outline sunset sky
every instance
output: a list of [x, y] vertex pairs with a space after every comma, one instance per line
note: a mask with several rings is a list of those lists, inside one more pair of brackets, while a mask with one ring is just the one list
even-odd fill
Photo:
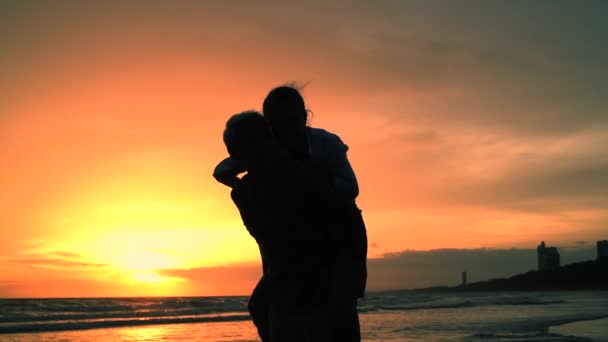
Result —
[[[565, 249], [591, 248], [597, 240], [608, 238], [608, 2], [604, 1], [353, 1], [1, 1], [0, 13], [0, 297], [111, 296], [248, 294], [260, 273], [258, 247], [246, 231], [229, 197], [229, 190], [210, 177], [214, 166], [227, 154], [221, 139], [224, 123], [231, 114], [247, 109], [261, 109], [262, 99], [272, 87], [293, 81], [306, 85], [302, 92], [313, 114], [309, 124], [338, 134], [350, 147], [348, 156], [358, 176], [361, 192], [358, 200], [367, 224], [371, 258], [386, 259], [405, 251], [434, 255], [436, 249], [477, 250], [484, 248], [502, 250], [535, 248], [541, 240]], [[415, 263], [407, 265], [410, 279], [419, 273]]]

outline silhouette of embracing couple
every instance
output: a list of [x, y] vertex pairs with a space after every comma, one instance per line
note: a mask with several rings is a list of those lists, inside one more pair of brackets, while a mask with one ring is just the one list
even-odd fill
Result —
[[[360, 331], [356, 300], [363, 297], [367, 278], [366, 264], [367, 246], [366, 230], [361, 213], [355, 203], [358, 192], [357, 180], [347, 157], [348, 148], [338, 136], [324, 130], [307, 126], [308, 112], [301, 94], [294, 86], [280, 86], [270, 91], [263, 103], [263, 114], [253, 111], [247, 111], [234, 115], [227, 121], [223, 139], [230, 156], [218, 164], [214, 171], [214, 177], [220, 182], [232, 188], [231, 197], [239, 211], [245, 227], [258, 244], [262, 261], [263, 275], [251, 295], [248, 309], [262, 341], [280, 342], [285, 341], [360, 341]], [[240, 179], [237, 175], [247, 172]]]

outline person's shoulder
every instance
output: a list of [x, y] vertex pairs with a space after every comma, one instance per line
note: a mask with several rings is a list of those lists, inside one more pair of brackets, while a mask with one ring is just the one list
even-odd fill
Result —
[[321, 128], [308, 127], [309, 132], [311, 136], [311, 137], [333, 142], [342, 142], [340, 138], [337, 134], [333, 133]]
[[321, 128], [317, 128], [309, 127], [309, 133], [311, 137], [311, 140], [315, 141], [319, 145], [324, 147], [320, 147], [325, 150], [336, 151], [347, 151], [348, 147], [337, 134], [333, 133]]

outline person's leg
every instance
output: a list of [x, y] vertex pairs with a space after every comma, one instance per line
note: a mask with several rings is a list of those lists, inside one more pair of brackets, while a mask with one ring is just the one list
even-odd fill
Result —
[[327, 307], [324, 306], [317, 309], [311, 310], [311, 312], [304, 314], [301, 322], [304, 324], [303, 328], [305, 335], [305, 342], [331, 342], [340, 341], [333, 339], [329, 318], [329, 313]]
[[302, 315], [293, 313], [287, 306], [275, 303], [270, 305], [270, 314], [269, 319], [270, 327], [269, 331], [272, 342], [306, 342], [306, 333], [303, 327]]
[[353, 279], [357, 278], [356, 274], [360, 271], [359, 266], [353, 262], [352, 249], [344, 246], [337, 254], [330, 285], [329, 306], [328, 311], [333, 341], [356, 342], [360, 342], [360, 328], [357, 310], [357, 294], [360, 289]]
[[270, 308], [269, 299], [265, 285], [265, 280], [263, 276], [253, 291], [248, 303], [248, 310], [262, 342], [271, 342], [269, 317], [270, 315]]
[[348, 331], [349, 331], [348, 337], [348, 341], [358, 342], [361, 341], [361, 335], [359, 318], [357, 308], [357, 301], [355, 299], [350, 305], [345, 306], [345, 319], [347, 322]]
[[304, 312], [294, 312], [281, 305], [271, 305], [270, 312], [270, 334], [273, 342], [340, 342], [343, 340], [333, 338], [333, 332], [330, 326], [329, 316], [326, 308], [320, 309], [316, 309]]
[[330, 313], [330, 321], [332, 341], [357, 342], [361, 342], [361, 336], [359, 320], [356, 304], [356, 302], [344, 303], [333, 307]]

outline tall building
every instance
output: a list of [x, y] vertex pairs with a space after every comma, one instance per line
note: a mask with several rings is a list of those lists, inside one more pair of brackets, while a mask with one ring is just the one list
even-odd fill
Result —
[[597, 241], [597, 260], [604, 259], [608, 259], [608, 240], [600, 240], [602, 241]]
[[560, 267], [560, 256], [558, 251], [556, 247], [547, 247], [544, 241], [537, 247], [538, 265], [538, 271], [551, 270], [556, 269]]

